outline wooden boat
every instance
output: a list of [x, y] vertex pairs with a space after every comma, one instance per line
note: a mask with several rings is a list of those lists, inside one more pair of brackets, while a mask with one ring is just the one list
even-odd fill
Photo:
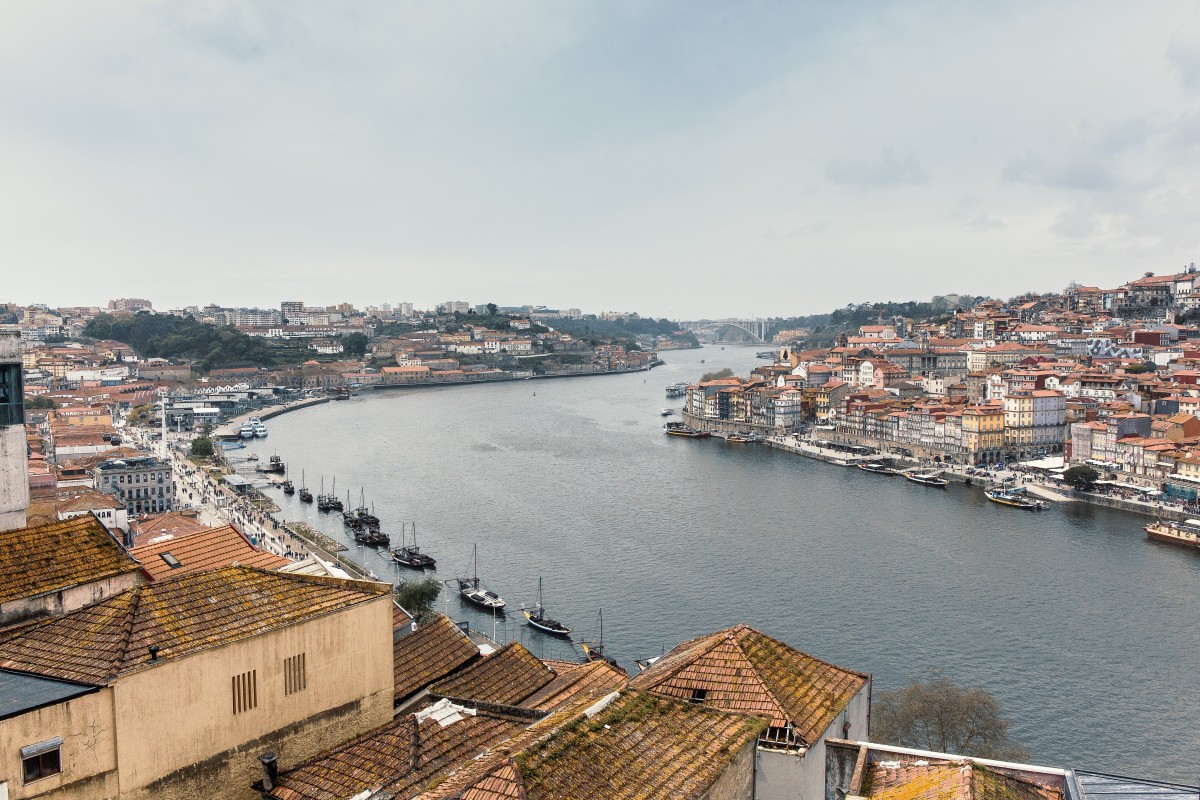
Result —
[[904, 474], [906, 479], [919, 484], [936, 488], [941, 488], [945, 489], [949, 484], [949, 480], [942, 477], [937, 473], [923, 473], [909, 472]]
[[314, 498], [312, 494], [306, 486], [306, 480], [305, 473], [302, 469], [302, 475], [301, 486], [298, 491], [298, 496], [300, 501], [306, 503], [312, 503]]
[[521, 610], [529, 625], [537, 629], [550, 634], [562, 636], [569, 636], [571, 629], [546, 615], [542, 595], [542, 578], [539, 577], [539, 585], [537, 602], [533, 610], [526, 609], [523, 605]]
[[883, 462], [862, 462], [857, 465], [859, 469], [868, 472], [890, 476], [897, 474], [897, 471]]
[[1158, 520], [1144, 527], [1148, 539], [1155, 541], [1187, 547], [1200, 550], [1200, 520], [1194, 519], [1188, 519], [1180, 522]]
[[421, 553], [419, 548], [416, 544], [416, 529], [414, 520], [413, 525], [413, 542], [410, 547], [406, 542], [406, 529], [402, 524], [402, 542], [400, 547], [390, 551], [393, 561], [403, 566], [413, 569], [431, 569], [436, 567], [436, 561], [431, 556]]
[[482, 608], [502, 613], [506, 603], [498, 594], [484, 587], [477, 573], [477, 544], [473, 547], [472, 564], [472, 573], [470, 577], [463, 576], [458, 578], [457, 582], [460, 595], [466, 601]]
[[735, 443], [750, 443], [754, 440], [747, 435], [736, 433], [726, 434], [724, 438], [726, 442]]
[[603, 639], [603, 624], [602, 609], [598, 611], [599, 629], [599, 638], [596, 640], [581, 640], [578, 642], [582, 649], [587, 661], [603, 661], [608, 663], [615, 667], [620, 668], [616, 661], [606, 654]]
[[995, 503], [1025, 510], [1040, 511], [1047, 507], [1044, 502], [1025, 496], [1018, 492], [995, 488], [984, 491], [986, 498]]
[[694, 429], [681, 422], [667, 422], [664, 426], [665, 432], [669, 435], [691, 438], [706, 438], [712, 435], [708, 432]]

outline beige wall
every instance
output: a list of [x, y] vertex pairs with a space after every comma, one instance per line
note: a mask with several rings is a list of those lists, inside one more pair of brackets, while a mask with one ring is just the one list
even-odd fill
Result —
[[[121, 798], [255, 798], [248, 785], [259, 776], [258, 756], [268, 750], [278, 753], [283, 769], [392, 719], [393, 676], [390, 596], [384, 595], [346, 610], [237, 643], [156, 666], [121, 678], [114, 687], [117, 719], [122, 721], [117, 731]], [[257, 708], [235, 715], [232, 706], [232, 676], [257, 669]], [[284, 696], [283, 659], [306, 653], [307, 690]]]
[[[111, 689], [103, 688], [97, 692], [0, 721], [0, 776], [8, 781], [9, 800], [37, 797], [52, 800], [63, 798], [115, 798], [117, 793], [116, 760]], [[62, 773], [23, 786], [20, 749], [59, 736], [63, 741], [61, 752]]]
[[138, 571], [133, 571], [34, 597], [17, 598], [0, 605], [0, 625], [9, 625], [35, 618], [60, 615], [95, 603], [134, 586], [138, 581]]
[[755, 800], [755, 759], [756, 739], [751, 739], [741, 748], [727, 768], [699, 800]]

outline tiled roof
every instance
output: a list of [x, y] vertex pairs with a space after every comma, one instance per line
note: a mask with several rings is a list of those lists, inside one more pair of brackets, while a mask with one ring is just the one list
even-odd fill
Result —
[[136, 563], [98, 520], [90, 514], [65, 520], [0, 532], [0, 602], [34, 596], [131, 572], [137, 569]]
[[393, 655], [395, 686], [395, 699], [400, 700], [411, 695], [448, 675], [479, 656], [479, 651], [466, 634], [444, 615], [438, 614], [428, 622], [421, 624], [417, 631], [395, 640], [393, 647]]
[[624, 671], [601, 659], [584, 664], [564, 663], [555, 662], [550, 665], [557, 674], [555, 678], [532, 695], [521, 701], [520, 705], [526, 708], [549, 712], [582, 698], [598, 699], [628, 686], [628, 677]]
[[135, 587], [101, 602], [58, 617], [16, 629], [0, 640], [0, 668], [104, 686], [120, 675], [151, 666], [148, 647], [157, 645], [160, 662], [311, 619], [389, 592], [385, 584], [288, 574], [248, 567], [228, 567]]
[[511, 642], [457, 674], [430, 687], [431, 692], [440, 696], [482, 703], [502, 705], [514, 705], [543, 687], [555, 678], [555, 673], [518, 642]]
[[971, 762], [947, 763], [917, 763], [877, 762], [868, 766], [863, 782], [862, 796], [877, 800], [1062, 800], [1062, 792], [1056, 788], [1042, 785]]
[[657, 797], [684, 800], [703, 796], [746, 743], [754, 740], [763, 728], [762, 723], [748, 716], [725, 713], [640, 692], [627, 692], [589, 719], [578, 706], [547, 718], [419, 795], [413, 800], [440, 800], [451, 797], [466, 800], [508, 800], [516, 796], [530, 800], [650, 800]]
[[682, 644], [632, 680], [631, 686], [684, 700], [691, 700], [695, 689], [705, 690], [704, 704], [724, 710], [752, 714], [777, 727], [791, 725], [796, 735], [807, 745], [814, 744], [854, 696], [870, 680], [868, 675], [847, 670], [803, 653], [746, 625], [739, 625]]
[[[276, 569], [291, 564], [290, 560], [256, 548], [245, 536], [230, 525], [220, 527], [133, 548], [129, 553], [141, 563], [143, 571], [152, 582], [180, 575], [233, 565], [260, 567], [264, 569]], [[166, 558], [173, 559], [177, 566], [173, 566]]]
[[439, 774], [453, 769], [475, 757], [479, 752], [520, 732], [523, 727], [512, 721], [484, 714], [468, 716], [444, 726], [430, 717], [418, 723], [415, 715], [409, 714], [283, 773], [269, 796], [281, 800], [344, 800], [369, 789], [399, 798], [409, 797]]
[[178, 512], [168, 512], [163, 514], [138, 520], [131, 520], [130, 525], [131, 531], [134, 535], [134, 546], [138, 547], [153, 543], [156, 539], [166, 536], [177, 538], [208, 530], [209, 526], [204, 523], [194, 514], [185, 514]]

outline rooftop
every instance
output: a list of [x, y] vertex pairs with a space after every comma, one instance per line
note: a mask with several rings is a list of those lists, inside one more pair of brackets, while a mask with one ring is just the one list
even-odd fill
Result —
[[236, 565], [274, 569], [291, 564], [290, 560], [256, 548], [245, 536], [232, 526], [227, 525], [179, 537], [164, 538], [133, 548], [129, 553], [141, 563], [142, 569], [152, 582], [170, 577], [221, 567]]
[[514, 705], [548, 684], [556, 677], [554, 672], [519, 643], [513, 641], [473, 664], [461, 672], [430, 687], [431, 693], [444, 697], [474, 702], [501, 705]]
[[416, 631], [395, 640], [393, 646], [395, 697], [397, 701], [409, 696], [452, 673], [459, 668], [479, 657], [479, 650], [464, 632], [447, 617], [438, 613], [432, 620], [421, 624]]
[[[120, 676], [170, 660], [321, 616], [389, 593], [388, 585], [281, 573], [250, 567], [226, 567], [132, 588], [100, 602], [59, 617], [21, 627], [0, 636], [0, 668], [93, 685], [105, 685]], [[158, 646], [157, 660], [150, 660], [148, 647]]]
[[83, 584], [135, 571], [139, 566], [97, 518], [90, 515], [0, 532], [0, 603], [19, 598], [38, 596], [69, 587]]
[[750, 714], [766, 720], [773, 727], [791, 727], [796, 736], [807, 746], [815, 743], [856, 694], [869, 682], [869, 675], [844, 669], [801, 652], [744, 624], [683, 643], [632, 680], [630, 686], [690, 702], [696, 690], [703, 690], [705, 705], [724, 710]]
[[0, 720], [19, 715], [42, 707], [59, 703], [72, 698], [95, 691], [96, 687], [0, 670]]

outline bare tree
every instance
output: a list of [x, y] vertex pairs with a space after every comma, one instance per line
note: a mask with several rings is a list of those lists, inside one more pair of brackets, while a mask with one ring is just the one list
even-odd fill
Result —
[[1026, 761], [1030, 754], [1020, 743], [1010, 740], [1008, 723], [996, 698], [982, 688], [966, 689], [955, 684], [946, 676], [934, 675], [926, 682], [913, 682], [903, 689], [879, 693], [873, 702], [871, 738], [880, 742], [940, 752], [1015, 761]]

